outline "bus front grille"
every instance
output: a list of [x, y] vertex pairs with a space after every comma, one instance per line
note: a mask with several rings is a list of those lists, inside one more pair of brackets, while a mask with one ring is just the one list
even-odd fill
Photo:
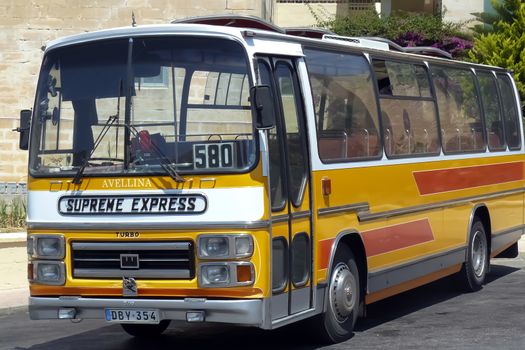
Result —
[[168, 242], [75, 242], [71, 243], [72, 261], [72, 273], [74, 278], [115, 278], [130, 277], [148, 279], [194, 279], [194, 255], [192, 242], [170, 241]]

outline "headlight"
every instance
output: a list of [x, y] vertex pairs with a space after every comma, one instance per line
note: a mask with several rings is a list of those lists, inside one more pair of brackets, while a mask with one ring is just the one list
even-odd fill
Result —
[[63, 259], [65, 255], [65, 241], [63, 236], [59, 235], [33, 235], [28, 238], [27, 249], [28, 253], [32, 258], [49, 259]]
[[65, 267], [63, 262], [41, 261], [32, 261], [32, 277], [31, 282], [35, 283], [51, 285], [63, 285], [65, 282]]
[[231, 287], [252, 285], [255, 278], [253, 264], [246, 262], [226, 262], [222, 263], [201, 263], [198, 267], [198, 277], [199, 287]]
[[228, 237], [222, 236], [200, 236], [199, 239], [199, 258], [222, 258], [229, 257], [230, 253], [229, 245], [229, 241]]
[[216, 285], [229, 284], [230, 280], [229, 267], [226, 265], [205, 265], [201, 267], [201, 273], [202, 283], [206, 285]]
[[252, 236], [246, 234], [216, 235], [203, 234], [198, 237], [198, 257], [201, 259], [222, 259], [243, 258], [250, 257], [253, 253], [253, 249], [254, 245]]

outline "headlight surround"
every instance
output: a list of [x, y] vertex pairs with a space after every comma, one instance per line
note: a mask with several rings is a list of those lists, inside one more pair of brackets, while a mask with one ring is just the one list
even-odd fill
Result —
[[28, 237], [27, 248], [28, 253], [32, 258], [43, 259], [58, 259], [56, 260], [64, 259], [65, 255], [65, 238], [61, 235], [33, 235]]
[[202, 263], [198, 265], [198, 281], [199, 287], [207, 288], [230, 287], [244, 286], [253, 285], [255, 278], [255, 274], [253, 264], [249, 262], [209, 262], [207, 263]]
[[33, 273], [33, 277], [29, 282], [48, 285], [65, 285], [65, 266], [63, 262], [59, 261], [32, 261], [31, 263], [33, 267], [32, 269]]
[[235, 234], [225, 235], [203, 234], [198, 236], [197, 241], [197, 250], [199, 259], [234, 259], [251, 257], [253, 255], [254, 245], [252, 236], [248, 234]]

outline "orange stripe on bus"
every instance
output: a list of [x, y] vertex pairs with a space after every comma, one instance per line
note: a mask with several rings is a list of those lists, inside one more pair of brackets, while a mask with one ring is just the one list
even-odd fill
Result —
[[522, 180], [524, 171], [522, 162], [515, 162], [511, 163], [507, 163], [486, 165], [447, 169], [427, 171], [414, 172], [414, 177], [420, 194], [424, 195], [470, 188], [503, 183]]
[[325, 239], [327, 240], [323, 240], [319, 241], [319, 269], [324, 269], [328, 268], [333, 243], [335, 239]]
[[366, 252], [368, 257], [390, 252], [396, 250], [427, 242], [434, 240], [434, 236], [428, 219], [423, 219], [415, 221], [376, 229], [362, 232]]

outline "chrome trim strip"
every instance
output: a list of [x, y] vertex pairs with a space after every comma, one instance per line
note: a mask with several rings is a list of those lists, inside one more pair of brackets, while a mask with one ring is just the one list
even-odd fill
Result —
[[454, 248], [445, 252], [434, 254], [420, 258], [388, 268], [370, 271], [368, 277], [368, 293], [372, 293], [387, 288], [430, 274], [457, 264], [464, 263], [466, 255], [466, 246]]
[[206, 312], [205, 322], [217, 322], [261, 326], [263, 315], [263, 299], [231, 300], [208, 300], [204, 298], [170, 299], [99, 298], [67, 297], [29, 297], [29, 312], [31, 320], [48, 319], [58, 319], [58, 309], [64, 307], [75, 308], [77, 312], [77, 318], [86, 319], [104, 319], [105, 308], [136, 308], [159, 309], [159, 314], [163, 319], [186, 320], [186, 311], [201, 310]]
[[287, 222], [289, 217], [288, 214], [285, 214], [281, 215], [273, 216], [271, 220], [272, 224], [278, 223]]
[[[72, 260], [76, 261], [81, 262], [120, 262], [120, 259], [102, 258], [75, 258]], [[148, 259], [142, 258], [141, 257], [140, 262], [188, 262], [191, 260], [187, 259]]]
[[523, 225], [520, 225], [507, 229], [497, 232], [492, 233], [493, 238], [514, 233], [517, 231], [521, 231], [525, 230], [525, 224], [521, 224]]
[[305, 211], [303, 211], [291, 213], [292, 220], [293, 219], [309, 218], [311, 215], [311, 211], [309, 210]]
[[71, 245], [73, 250], [76, 251], [93, 250], [100, 251], [123, 250], [142, 250], [146, 251], [155, 250], [190, 250], [191, 242], [73, 242]]
[[358, 202], [360, 203], [356, 203], [345, 205], [332, 207], [322, 208], [318, 209], [317, 214], [318, 212], [318, 216], [330, 215], [333, 214], [346, 212], [361, 211], [361, 210], [365, 211], [369, 211], [369, 204], [366, 202]]
[[73, 277], [77, 279], [80, 278], [120, 278], [124, 277], [145, 278], [162, 278], [185, 279], [189, 279], [191, 276], [189, 269], [179, 269], [175, 270], [171, 269], [162, 269], [164, 270], [155, 269], [122, 270], [118, 269], [93, 269], [75, 268], [73, 271]]
[[479, 195], [466, 197], [429, 204], [414, 206], [391, 210], [384, 211], [376, 213], [370, 213], [369, 211], [357, 213], [359, 221], [364, 222], [387, 218], [395, 216], [410, 214], [427, 210], [438, 209], [445, 207], [464, 204], [469, 202], [490, 199], [508, 195], [516, 194], [525, 192], [525, 188], [520, 188], [518, 189], [506, 190], [483, 195]]
[[[91, 222], [87, 221], [77, 222], [53, 222], [31, 221], [27, 221], [27, 228], [34, 230], [40, 229], [61, 230], [106, 230], [110, 231], [121, 230], [128, 230], [132, 229], [141, 230], [166, 229], [171, 230], [195, 230], [218, 229], [263, 229], [269, 227], [269, 220], [250, 221], [244, 222], [242, 221], [228, 222], [156, 222], [153, 220], [145, 222], [115, 222], [111, 221], [103, 222]], [[169, 231], [165, 233], [171, 234]]]
[[272, 320], [272, 329], [275, 329], [292, 323], [298, 321], [311, 317], [319, 313], [319, 311], [313, 308], [312, 308], [289, 316], [274, 320]]
[[502, 247], [514, 241], [518, 241], [523, 234], [525, 234], [525, 225], [520, 225], [515, 227], [511, 228], [492, 234], [491, 241], [491, 253], [492, 253], [498, 250]]

